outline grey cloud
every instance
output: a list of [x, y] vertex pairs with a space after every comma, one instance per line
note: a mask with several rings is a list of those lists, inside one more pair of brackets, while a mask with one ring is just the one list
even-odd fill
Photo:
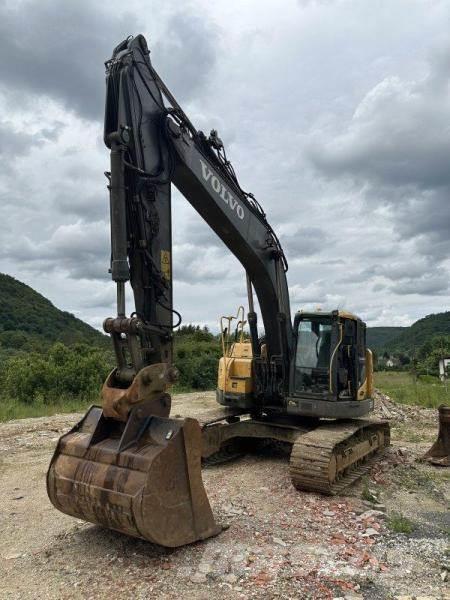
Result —
[[[124, 12], [121, 5], [94, 3], [84, 0], [62, 3], [55, 0], [30, 0], [16, 5], [3, 3], [0, 7], [0, 54], [8, 59], [0, 62], [0, 82], [5, 90], [52, 97], [83, 117], [90, 119], [102, 119], [104, 99], [104, 61], [110, 57], [114, 46], [128, 36], [142, 31], [143, 23], [139, 13]], [[190, 98], [204, 85], [215, 62], [218, 37], [218, 28], [209, 22], [205, 15], [193, 15], [186, 9], [169, 16], [162, 34], [152, 48], [156, 63], [162, 66], [164, 76], [184, 98]], [[161, 30], [166, 19], [158, 12], [157, 17]]]
[[0, 121], [0, 138], [2, 142], [0, 146], [0, 156], [3, 161], [12, 162], [16, 157], [25, 155], [30, 152], [32, 146], [40, 146], [52, 139], [56, 139], [61, 129], [61, 124], [55, 124], [55, 128], [44, 128], [34, 133], [30, 133], [16, 129], [13, 124], [7, 121]]
[[401, 281], [390, 287], [391, 292], [402, 295], [411, 294], [415, 294], [432, 296], [437, 295], [443, 295], [449, 293], [449, 284], [448, 273], [436, 274], [433, 273], [425, 275], [420, 278], [410, 278]]
[[8, 59], [0, 62], [0, 80], [2, 85], [27, 93], [48, 96], [62, 102], [69, 108], [88, 118], [99, 118], [102, 114], [104, 99], [104, 61], [109, 57], [114, 46], [132, 32], [139, 30], [136, 16], [124, 14], [108, 4], [93, 3], [86, 0], [62, 3], [55, 0], [30, 1], [18, 4], [1, 3], [0, 12], [0, 54]]
[[343, 306], [345, 302], [345, 296], [330, 291], [330, 283], [324, 280], [318, 280], [314, 282], [304, 286], [297, 284], [289, 287], [289, 291], [292, 305], [291, 308], [295, 309], [296, 305], [308, 305], [315, 309], [318, 305], [327, 309], [335, 309]]
[[[0, 49], [5, 60], [0, 66], [0, 101], [15, 130], [38, 136], [11, 139], [10, 154], [16, 156], [17, 167], [5, 169], [0, 180], [0, 202], [8, 204], [0, 238], [1, 268], [40, 288], [54, 303], [98, 324], [111, 310], [109, 275], [108, 195], [102, 173], [109, 165], [101, 137], [104, 84], [103, 61], [110, 56], [113, 46], [130, 33], [145, 32], [156, 67], [194, 123], [208, 131], [212, 125], [218, 128], [244, 188], [256, 193], [281, 239], [288, 257], [293, 310], [306, 305], [346, 306], [381, 324], [408, 323], [426, 313], [446, 308], [445, 277], [449, 262], [450, 177], [447, 168], [448, 80], [450, 51], [432, 54], [428, 67], [422, 60], [432, 41], [446, 36], [449, 10], [441, 3], [404, 0], [382, 0], [390, 8], [368, 24], [368, 4], [350, 0], [335, 2], [306, 1], [284, 5], [282, 18], [276, 2], [261, 9], [255, 0], [236, 12], [238, 18], [224, 21], [225, 8], [219, 3], [152, 3], [151, 9], [141, 0], [126, 4], [113, 0], [107, 4], [79, 1], [31, 0], [0, 2]], [[200, 218], [174, 201], [174, 261], [176, 306], [193, 322], [215, 321], [217, 314], [234, 310], [236, 302], [245, 299], [245, 280], [242, 268]]]
[[321, 261], [320, 262], [319, 264], [329, 266], [335, 266], [339, 265], [339, 266], [347, 264], [345, 260], [338, 258], [340, 259], [333, 259]]
[[87, 224], [81, 221], [72, 224], [59, 226], [50, 238], [42, 242], [37, 242], [24, 236], [2, 240], [3, 244], [0, 250], [0, 257], [5, 258], [19, 260], [23, 266], [31, 268], [36, 272], [46, 272], [60, 270], [65, 270], [73, 279], [106, 279], [108, 275], [109, 257], [109, 233], [106, 224], [101, 221]]
[[330, 241], [323, 230], [317, 227], [297, 227], [293, 232], [287, 233], [280, 233], [280, 240], [289, 258], [293, 260], [318, 253], [324, 248], [325, 241]]
[[229, 264], [223, 253], [213, 248], [202, 248], [193, 244], [183, 244], [181, 245], [175, 245], [173, 249], [174, 259], [174, 280], [180, 282], [191, 284], [200, 283], [209, 283], [219, 281], [223, 281], [229, 273]]
[[187, 220], [183, 223], [183, 227], [181, 231], [181, 237], [184, 242], [195, 245], [196, 247], [209, 248], [224, 249], [225, 245], [222, 241], [206, 223], [199, 216], [194, 219]]
[[86, 222], [90, 222], [109, 218], [109, 202], [106, 188], [103, 194], [81, 193], [75, 188], [63, 187], [58, 192], [53, 200], [53, 204], [56, 210], [62, 214], [67, 215], [73, 215]]
[[[450, 119], [448, 93], [436, 98], [431, 76], [420, 82], [405, 82], [396, 77], [387, 78], [370, 91], [359, 105], [346, 131], [324, 144], [313, 140], [309, 149], [309, 156], [316, 166], [333, 177], [346, 174], [359, 180], [364, 179], [395, 185], [415, 185], [421, 189], [432, 189], [450, 183], [450, 175], [447, 158], [450, 152], [450, 137], [442, 125]], [[450, 72], [441, 73], [443, 80], [448, 81]]]
[[347, 126], [339, 134], [329, 130], [313, 131], [305, 152], [316, 169], [327, 178], [340, 178], [359, 190], [369, 210], [383, 205], [389, 209], [385, 216], [392, 220], [394, 233], [400, 240], [414, 240], [417, 253], [431, 257], [438, 262], [446, 259], [450, 251], [450, 240], [448, 234], [450, 227], [450, 170], [448, 166], [450, 151], [450, 138], [447, 125], [450, 121], [450, 47], [445, 47], [431, 55], [426, 76], [419, 80], [404, 80], [398, 77], [388, 77], [372, 89], [359, 104]]
[[162, 77], [175, 94], [185, 101], [196, 96], [199, 90], [206, 85], [211, 72], [215, 65], [217, 58], [217, 51], [220, 41], [220, 29], [206, 16], [204, 11], [199, 14], [193, 14], [184, 10], [172, 15], [168, 20], [160, 40], [156, 42], [152, 51], [152, 58], [154, 65], [161, 73]]

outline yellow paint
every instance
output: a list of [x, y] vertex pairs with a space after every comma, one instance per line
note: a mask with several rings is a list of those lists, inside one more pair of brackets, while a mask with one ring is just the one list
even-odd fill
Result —
[[346, 319], [357, 320], [358, 318], [357, 316], [352, 313], [348, 311], [343, 310], [339, 310], [338, 313], [339, 317]]
[[340, 322], [339, 327], [340, 333], [340, 337], [338, 342], [333, 351], [330, 359], [329, 372], [329, 389], [330, 393], [333, 393], [333, 381], [332, 383], [333, 376], [333, 364], [336, 353], [342, 342], [343, 338], [343, 326]]
[[219, 362], [218, 379], [218, 388], [223, 391], [239, 394], [250, 394], [253, 390], [253, 379], [252, 375], [253, 369], [253, 358], [246, 358], [222, 357]]
[[366, 378], [364, 382], [359, 389], [357, 394], [358, 400], [363, 400], [372, 397], [374, 387], [373, 380], [373, 355], [370, 349], [366, 349], [366, 356], [365, 354], [366, 362]]
[[[218, 389], [225, 393], [242, 394], [250, 394], [253, 390], [253, 359], [251, 342], [244, 340], [245, 313], [244, 308], [240, 306], [235, 316], [222, 317], [220, 321], [223, 355], [219, 362], [218, 377]], [[232, 332], [231, 327], [233, 319], [237, 321], [236, 330]]]

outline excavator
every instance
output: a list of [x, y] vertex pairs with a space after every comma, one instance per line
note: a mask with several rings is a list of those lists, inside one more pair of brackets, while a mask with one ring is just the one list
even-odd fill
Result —
[[[177, 547], [217, 535], [222, 531], [214, 516], [202, 481], [202, 462], [245, 441], [270, 440], [291, 446], [290, 472], [293, 485], [298, 489], [323, 494], [340, 494], [369, 468], [389, 444], [389, 425], [367, 417], [372, 410], [373, 373], [372, 354], [366, 346], [366, 326], [356, 315], [340, 310], [296, 313], [292, 321], [286, 272], [289, 267], [281, 245], [256, 197], [242, 189], [216, 130], [208, 136], [196, 129], [152, 66], [146, 39], [141, 35], [120, 42], [106, 64], [106, 93], [104, 141], [110, 152], [110, 170], [107, 174], [110, 202], [111, 248], [110, 272], [117, 289], [117, 315], [104, 321], [104, 330], [111, 338], [117, 363], [101, 389], [101, 406], [92, 406], [77, 425], [59, 439], [47, 473], [47, 494], [55, 507], [66, 514], [167, 547]], [[217, 410], [203, 418], [170, 418], [171, 399], [169, 390], [178, 375], [173, 360], [173, 336], [182, 319], [172, 303], [171, 184], [175, 186], [245, 268], [249, 311], [240, 308], [234, 332], [232, 316], [222, 320], [223, 356], [218, 364]], [[126, 316], [125, 285], [131, 285], [135, 310]], [[259, 324], [255, 307], [256, 293], [263, 327]]]

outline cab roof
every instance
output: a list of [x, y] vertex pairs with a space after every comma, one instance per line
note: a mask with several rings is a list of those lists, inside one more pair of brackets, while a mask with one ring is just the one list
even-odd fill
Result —
[[358, 316], [350, 312], [345, 310], [327, 311], [308, 311], [300, 310], [296, 312], [302, 316], [313, 317], [322, 317], [320, 316], [331, 317], [336, 315], [336, 312], [339, 317], [346, 319], [357, 320], [360, 318]]

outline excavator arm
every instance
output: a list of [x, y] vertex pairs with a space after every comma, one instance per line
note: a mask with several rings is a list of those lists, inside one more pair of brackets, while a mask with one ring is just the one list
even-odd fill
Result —
[[[266, 397], [282, 403], [289, 380], [289, 358], [292, 346], [292, 332], [286, 276], [287, 264], [278, 240], [257, 201], [241, 189], [216, 132], [208, 138], [195, 129], [152, 67], [145, 38], [138, 36], [121, 42], [106, 65], [107, 81], [104, 140], [110, 150], [111, 170], [106, 174], [110, 193], [111, 242], [111, 275], [117, 286], [117, 315], [104, 321], [104, 330], [112, 336], [117, 364], [102, 388], [102, 407], [92, 407], [81, 421], [59, 441], [47, 474], [47, 489], [50, 500], [61, 512], [164, 545], [174, 547], [215, 535], [222, 529], [215, 522], [202, 482], [201, 459], [204, 450], [200, 425], [196, 419], [170, 419], [170, 396], [166, 393], [176, 375], [172, 362], [172, 331], [182, 321], [172, 302], [171, 183], [173, 183], [239, 260], [247, 273], [250, 307], [253, 303], [253, 287], [258, 297], [264, 323], [268, 358], [260, 354], [256, 316], [252, 309], [249, 318], [255, 361], [256, 388], [261, 405]], [[131, 282], [134, 296], [134, 311], [127, 317], [125, 302], [125, 284]]]
[[[171, 362], [173, 316], [179, 317], [172, 304], [171, 182], [176, 187], [242, 264], [248, 277], [250, 294], [253, 287], [259, 300], [269, 358], [266, 365], [260, 360], [260, 379], [258, 387], [261, 396], [282, 397], [288, 382], [289, 359], [292, 348], [292, 328], [286, 274], [287, 264], [282, 248], [262, 209], [253, 196], [243, 191], [227, 158], [221, 141], [214, 130], [209, 138], [195, 128], [152, 67], [145, 39], [141, 35], [126, 40], [115, 49], [112, 57], [107, 63], [107, 86], [104, 139], [111, 152], [111, 168], [110, 181], [112, 249], [111, 273], [118, 290], [118, 319], [106, 319], [105, 330], [115, 336], [118, 362], [117, 378], [120, 383], [130, 382], [143, 366], [159, 362]], [[135, 306], [134, 318], [125, 319], [124, 284], [129, 278], [134, 292]], [[259, 349], [256, 314], [250, 310], [249, 318], [254, 356], [259, 357]], [[128, 347], [141, 347], [139, 352], [130, 352], [131, 358], [127, 363], [120, 351], [119, 335], [126, 335]]]

